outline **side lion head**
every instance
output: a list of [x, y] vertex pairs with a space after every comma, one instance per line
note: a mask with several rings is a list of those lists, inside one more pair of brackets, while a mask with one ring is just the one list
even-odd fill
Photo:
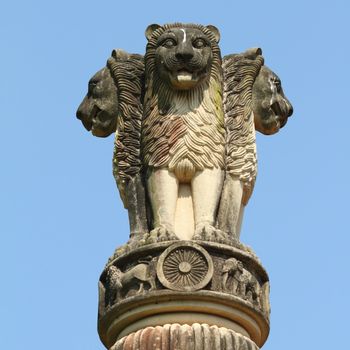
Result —
[[282, 87], [281, 81], [277, 75], [266, 66], [262, 66], [253, 86], [252, 97], [252, 106], [254, 113], [254, 121], [256, 130], [267, 135], [273, 134], [277, 132], [286, 124], [288, 119], [293, 113], [293, 108], [291, 104], [284, 94]]
[[118, 99], [116, 86], [109, 67], [105, 67], [98, 71], [90, 80], [88, 84], [88, 90], [87, 94], [81, 103], [76, 113], [77, 118], [81, 121], [86, 129], [92, 132], [93, 135], [99, 137], [106, 137], [116, 131], [117, 123]]

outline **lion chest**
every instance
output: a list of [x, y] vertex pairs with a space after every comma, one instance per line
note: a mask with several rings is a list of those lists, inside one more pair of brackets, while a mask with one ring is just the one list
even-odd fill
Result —
[[166, 167], [175, 172], [179, 178], [190, 179], [196, 171], [214, 167], [219, 168], [224, 168], [225, 138], [225, 132], [221, 110], [216, 108], [205, 102], [195, 105], [185, 98], [180, 96], [174, 99], [171, 108], [165, 113], [155, 108], [144, 120], [143, 131], [144, 161], [145, 165], [157, 168]]

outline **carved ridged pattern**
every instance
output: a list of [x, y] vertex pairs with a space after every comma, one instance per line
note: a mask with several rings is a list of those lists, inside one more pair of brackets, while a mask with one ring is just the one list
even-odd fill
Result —
[[237, 54], [225, 56], [223, 61], [224, 81], [224, 103], [226, 130], [226, 165], [228, 173], [233, 177], [240, 179], [244, 185], [244, 195], [242, 200], [243, 204], [247, 203], [252, 193], [256, 177], [257, 169], [257, 162], [254, 120], [252, 112], [252, 90], [254, 82], [264, 62], [263, 56], [258, 54], [252, 55], [249, 51], [242, 54]]
[[193, 326], [176, 324], [168, 325], [153, 327], [148, 327], [122, 338], [113, 345], [109, 350], [259, 350], [258, 346], [251, 340], [233, 331], [223, 327], [211, 326], [204, 324], [193, 324]]
[[188, 242], [178, 242], [167, 248], [162, 254], [158, 260], [157, 267], [157, 276], [162, 285], [169, 289], [181, 291], [194, 291], [204, 288], [211, 280], [213, 273], [213, 264], [210, 255], [202, 248], [198, 245]]
[[[206, 275], [208, 270], [208, 266], [206, 260], [200, 253], [195, 250], [191, 249], [178, 249], [169, 254], [169, 256], [165, 259], [163, 268], [165, 277], [172, 283], [177, 283], [181, 284], [185, 286], [190, 286], [195, 285], [202, 281]], [[181, 271], [181, 263], [188, 264], [190, 270], [186, 271]]]
[[[146, 86], [142, 127], [142, 152], [144, 165], [157, 168], [168, 167], [172, 171], [182, 173], [182, 170], [202, 170], [206, 168], [224, 168], [224, 162], [225, 132], [222, 99], [222, 74], [220, 49], [211, 30], [202, 25], [174, 23], [163, 26], [154, 31], [147, 45], [145, 60]], [[174, 28], [192, 28], [200, 30], [209, 39], [213, 58], [209, 78], [190, 90], [173, 90], [160, 76], [156, 64], [156, 52], [158, 45], [158, 38], [165, 32]]]
[[113, 172], [122, 199], [125, 206], [127, 206], [126, 200], [125, 185], [128, 180], [140, 172], [141, 168], [140, 153], [141, 122], [142, 116], [142, 107], [141, 98], [143, 85], [144, 65], [143, 56], [135, 54], [128, 54], [124, 53], [120, 54], [117, 49], [113, 54], [107, 61], [107, 65], [115, 82], [117, 88], [118, 96], [119, 115], [117, 116], [119, 120], [116, 134], [113, 161]]

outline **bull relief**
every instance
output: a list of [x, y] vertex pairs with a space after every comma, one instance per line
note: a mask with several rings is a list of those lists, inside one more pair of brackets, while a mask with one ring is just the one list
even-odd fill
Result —
[[78, 109], [77, 116], [87, 130], [97, 137], [106, 137], [115, 133], [113, 172], [122, 201], [129, 214], [130, 229], [128, 243], [116, 249], [106, 266], [99, 281], [99, 335], [107, 349], [138, 349], [141, 343], [154, 344], [163, 338], [157, 349], [175, 349], [175, 342], [186, 344], [188, 349], [206, 349], [204, 339], [210, 340], [212, 349], [258, 349], [266, 341], [269, 330], [269, 282], [267, 274], [253, 251], [239, 241], [244, 210], [253, 192], [257, 172], [256, 131], [269, 135], [277, 133], [287, 122], [293, 111], [292, 106], [284, 94], [279, 77], [265, 65], [261, 48], [255, 48], [222, 57], [219, 46], [220, 32], [215, 26], [175, 23], [163, 25], [150, 25], [145, 31], [147, 43], [145, 55], [131, 54], [119, 49], [113, 51], [105, 66], [90, 79], [88, 92]]

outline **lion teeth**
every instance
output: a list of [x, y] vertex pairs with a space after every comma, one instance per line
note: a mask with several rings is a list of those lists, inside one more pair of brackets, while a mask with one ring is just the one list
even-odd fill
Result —
[[192, 74], [187, 72], [182, 72], [177, 74], [177, 80], [180, 81], [191, 81], [192, 79]]

